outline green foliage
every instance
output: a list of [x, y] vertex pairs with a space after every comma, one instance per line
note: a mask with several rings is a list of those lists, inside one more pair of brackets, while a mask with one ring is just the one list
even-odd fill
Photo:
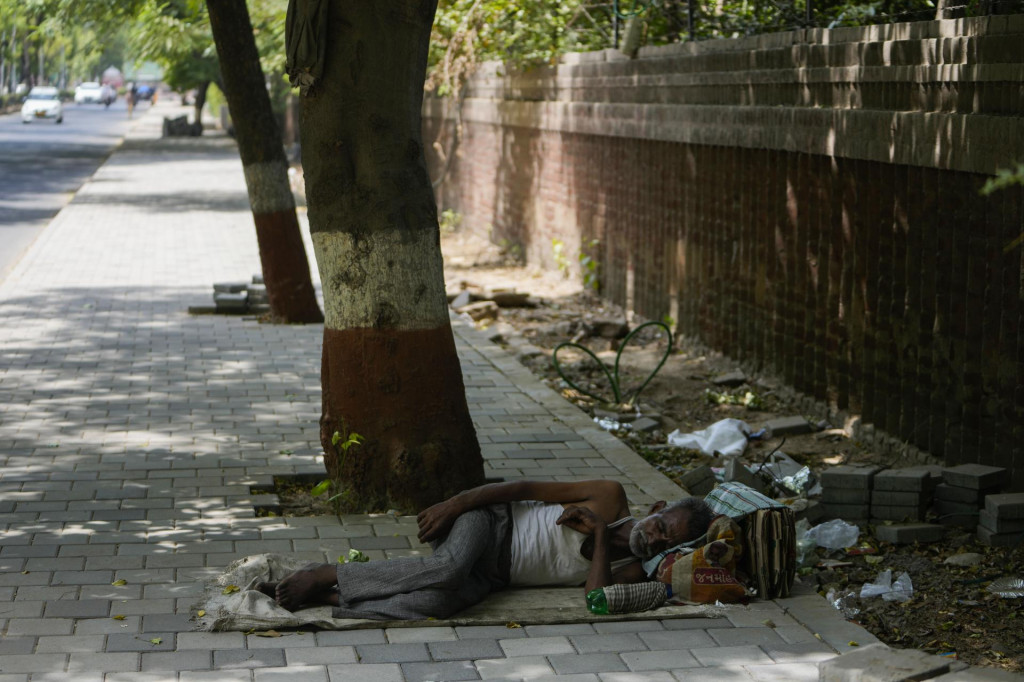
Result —
[[553, 256], [557, 267], [564, 277], [568, 278], [569, 274], [570, 262], [565, 253], [565, 246], [562, 240], [555, 238], [552, 241]]
[[743, 406], [750, 410], [759, 410], [763, 409], [763, 401], [758, 395], [749, 390], [735, 393], [725, 392], [720, 393], [709, 389], [705, 389], [705, 397], [710, 404], [719, 405], [732, 405]]
[[445, 209], [439, 216], [439, 226], [441, 234], [453, 234], [461, 224], [463, 217], [460, 213], [451, 209]]
[[[980, 192], [982, 195], [987, 196], [995, 192], [1003, 190], [1011, 187], [1024, 185], [1024, 162], [1018, 162], [1016, 168], [1006, 169], [999, 169], [995, 176], [986, 181]], [[1024, 241], [1024, 232], [1004, 246], [1003, 252], [1007, 253], [1020, 246]]]
[[584, 287], [596, 293], [600, 288], [600, 265], [595, 255], [600, 245], [600, 241], [596, 239], [592, 239], [587, 243], [585, 247], [578, 256]]
[[338, 558], [338, 563], [362, 563], [369, 562], [370, 558], [358, 549], [351, 548], [346, 555], [340, 555]]

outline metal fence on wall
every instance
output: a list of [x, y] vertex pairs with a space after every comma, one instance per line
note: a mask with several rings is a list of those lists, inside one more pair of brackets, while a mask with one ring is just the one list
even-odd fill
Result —
[[961, 18], [986, 15], [1024, 13], [1024, 0], [880, 0], [876, 2], [860, 2], [852, 0], [613, 0], [581, 4], [567, 27], [578, 36], [591, 38], [579, 41], [593, 44], [595, 35], [606, 46], [632, 51], [641, 44], [660, 45], [688, 41], [738, 37], [810, 27], [833, 28], [837, 27]]

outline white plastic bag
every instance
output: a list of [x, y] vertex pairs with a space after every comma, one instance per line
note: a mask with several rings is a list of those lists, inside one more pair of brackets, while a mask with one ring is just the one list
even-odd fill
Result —
[[667, 438], [668, 444], [673, 446], [699, 450], [708, 455], [713, 455], [717, 452], [725, 456], [733, 456], [742, 454], [746, 447], [751, 430], [749, 426], [741, 420], [731, 418], [718, 421], [705, 429], [691, 433], [682, 433], [677, 429], [670, 433]]
[[835, 519], [814, 527], [806, 532], [805, 537], [811, 539], [819, 546], [829, 549], [840, 549], [852, 546], [856, 544], [860, 534], [859, 527], [839, 519]]
[[886, 601], [895, 601], [904, 602], [910, 599], [913, 593], [913, 587], [911, 579], [908, 573], [904, 572], [899, 575], [894, 583], [891, 578], [891, 570], [887, 569], [878, 574], [874, 583], [865, 583], [862, 587], [860, 594], [861, 598], [880, 596]]

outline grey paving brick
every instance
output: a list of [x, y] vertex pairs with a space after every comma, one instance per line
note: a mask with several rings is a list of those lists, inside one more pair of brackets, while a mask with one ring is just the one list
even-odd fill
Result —
[[45, 607], [45, 617], [95, 618], [106, 617], [110, 612], [110, 601], [102, 600], [64, 600], [53, 602], [48, 602]]
[[182, 650], [180, 648], [176, 651], [142, 652], [141, 657], [141, 671], [171, 671], [204, 670], [212, 667], [213, 663], [212, 651], [206, 650]]
[[592, 653], [648, 650], [647, 644], [635, 633], [614, 633], [612, 634], [582, 635], [570, 636], [570, 641], [577, 651], [582, 654]]
[[246, 670], [217, 670], [215, 671], [185, 671], [180, 674], [179, 678], [179, 682], [251, 682], [252, 677], [250, 671]]
[[478, 680], [480, 677], [472, 661], [464, 661], [402, 663], [401, 667], [407, 682], [432, 682], [470, 680]]
[[169, 651], [175, 649], [175, 634], [167, 632], [152, 632], [148, 631], [138, 634], [111, 634], [107, 636], [106, 652], [138, 652]]
[[695, 658], [689, 650], [683, 649], [664, 650], [641, 652], [629, 652], [621, 654], [621, 658], [630, 671], [635, 671], [639, 672], [655, 670], [681, 669], [698, 667], [702, 664]]
[[701, 629], [733, 627], [733, 623], [728, 618], [681, 618], [679, 619], [668, 619], [660, 621], [666, 630], [678, 630]]
[[101, 652], [102, 652], [105, 639], [103, 635], [72, 635], [66, 636], [40, 637], [35, 650], [39, 653]]
[[690, 650], [694, 657], [704, 666], [771, 664], [773, 660], [758, 646], [722, 646], [714, 648], [698, 648]]
[[639, 633], [639, 637], [650, 650], [705, 647], [715, 646], [716, 642], [704, 631], [696, 630], [679, 630], [677, 631], [645, 632]]
[[746, 671], [757, 682], [818, 682], [820, 678], [817, 665], [813, 663], [785, 663], [772, 665], [751, 665], [746, 667]]
[[66, 618], [13, 618], [8, 623], [6, 636], [31, 636], [68, 635], [72, 633], [74, 620]]
[[558, 675], [570, 675], [580, 673], [623, 672], [629, 670], [621, 657], [614, 653], [589, 653], [585, 654], [573, 653], [557, 653], [548, 656], [548, 661]]
[[287, 631], [280, 633], [280, 637], [270, 637], [253, 634], [246, 636], [246, 647], [250, 649], [267, 648], [283, 648], [287, 649], [316, 647], [316, 640], [313, 632], [292, 632]]
[[389, 628], [384, 631], [389, 642], [393, 644], [447, 641], [452, 641], [458, 638], [454, 628], [450, 627], [411, 627], [407, 628]]
[[433, 660], [438, 661], [467, 660], [482, 658], [495, 658], [505, 655], [503, 650], [496, 639], [462, 639], [455, 641], [428, 642], [427, 647]]
[[491, 659], [483, 659], [475, 661], [477, 669], [482, 679], [532, 679], [546, 675], [555, 674], [553, 669], [545, 656], [523, 656], [522, 657]]
[[459, 638], [463, 640], [476, 639], [506, 639], [526, 637], [527, 633], [525, 628], [509, 628], [503, 625], [494, 625], [490, 626], [456, 626], [455, 630]]
[[597, 634], [591, 624], [585, 623], [578, 623], [576, 624], [546, 625], [527, 625], [524, 629], [529, 637], [563, 636], [576, 635]]
[[327, 666], [330, 682], [350, 682], [357, 680], [368, 682], [405, 682], [401, 667], [397, 664], [340, 664]]
[[288, 666], [297, 665], [322, 665], [348, 663], [355, 663], [359, 660], [354, 646], [333, 646], [327, 647], [316, 646], [310, 647], [286, 648], [285, 653]]
[[69, 655], [68, 672], [84, 671], [89, 672], [111, 672], [134, 671], [139, 670], [140, 660], [138, 653], [95, 653], [73, 652]]
[[249, 650], [241, 649], [219, 649], [213, 651], [214, 667], [219, 669], [280, 667], [285, 665], [285, 655], [283, 649], [270, 649]]
[[523, 639], [507, 639], [499, 640], [499, 645], [507, 657], [528, 656], [555, 654], [576, 653], [576, 649], [572, 646], [567, 637], [561, 636], [531, 637]]
[[328, 670], [326, 666], [309, 665], [275, 668], [257, 669], [253, 671], [255, 682], [295, 682], [296, 679], [300, 679], [304, 682], [329, 682]]
[[[21, 654], [29, 654], [36, 649], [36, 637], [5, 637], [0, 640], [0, 656], [16, 655]], [[57, 653], [64, 650], [49, 648], [40, 649], [40, 653]], [[55, 637], [53, 638], [42, 638], [40, 642], [44, 639], [60, 639]]]
[[177, 682], [178, 677], [176, 672], [171, 671], [165, 672], [145, 672], [134, 672], [116, 673], [108, 673], [102, 677], [104, 682]]
[[785, 641], [769, 627], [749, 628], [719, 629], [711, 629], [706, 632], [719, 646], [726, 647], [768, 645], [781, 645]]
[[11, 655], [3, 657], [3, 673], [32, 673], [36, 674], [52, 672], [59, 673], [66, 670], [67, 654], [36, 654], [34, 655]]
[[368, 663], [399, 663], [423, 661], [430, 661], [430, 656], [425, 643], [408, 643], [406, 644], [387, 644], [383, 645], [369, 644], [356, 646], [357, 653], [361, 661]]

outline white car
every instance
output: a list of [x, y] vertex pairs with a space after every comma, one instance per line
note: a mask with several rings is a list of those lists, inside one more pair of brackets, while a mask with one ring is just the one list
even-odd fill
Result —
[[104, 101], [103, 88], [98, 82], [84, 82], [75, 88], [74, 100], [76, 104], [101, 103]]
[[36, 86], [31, 89], [23, 105], [21, 112], [22, 123], [27, 124], [34, 119], [42, 119], [53, 118], [58, 125], [63, 122], [63, 108], [57, 88], [48, 86]]

